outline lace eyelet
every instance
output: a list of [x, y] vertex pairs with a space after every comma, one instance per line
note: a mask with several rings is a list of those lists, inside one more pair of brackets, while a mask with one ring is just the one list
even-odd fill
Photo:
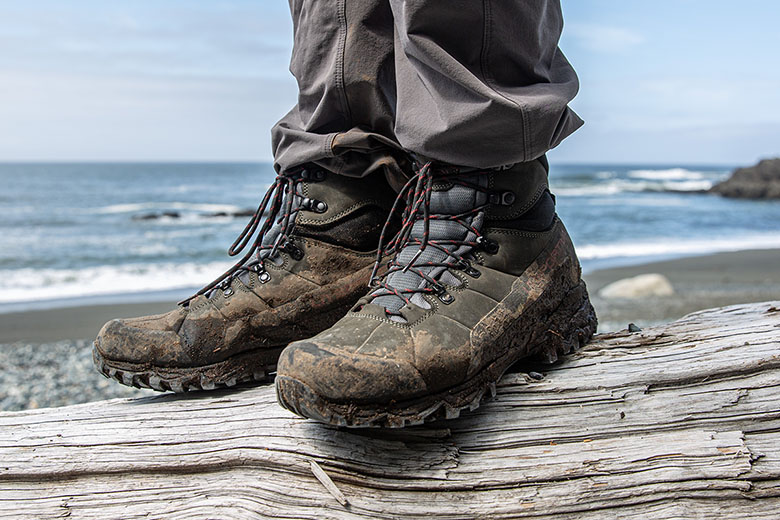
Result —
[[510, 191], [505, 191], [503, 192], [492, 192], [488, 194], [488, 199], [489, 203], [494, 205], [511, 206], [516, 200], [516, 196], [514, 192]]
[[469, 276], [473, 278], [478, 278], [481, 276], [481, 272], [473, 267], [469, 261], [465, 260], [461, 260], [459, 264], [455, 268], [462, 271]]
[[310, 181], [319, 182], [324, 180], [326, 176], [325, 170], [319, 169], [313, 169], [304, 168], [300, 172], [301, 179], [305, 181]]
[[268, 282], [271, 278], [270, 274], [266, 271], [263, 271], [258, 274], [258, 280], [259, 282], [264, 284]]
[[498, 253], [499, 249], [499, 245], [498, 243], [483, 236], [478, 236], [476, 242], [480, 248], [481, 248], [487, 253], [492, 255]]
[[478, 270], [469, 265], [466, 269], [462, 270], [469, 276], [473, 278], [479, 278], [481, 275], [481, 271]]
[[302, 260], [304, 256], [304, 252], [299, 248], [291, 242], [287, 242], [281, 250], [288, 254], [293, 260], [298, 261]]
[[234, 294], [234, 290], [232, 288], [228, 287], [229, 288], [224, 289], [223, 294], [225, 298], [227, 298]]
[[446, 305], [448, 305], [454, 302], [454, 298], [451, 294], [447, 292], [446, 288], [442, 285], [438, 284], [432, 285], [432, 290], [439, 300]]
[[326, 202], [314, 199], [309, 198], [307, 197], [302, 200], [300, 204], [300, 209], [306, 211], [311, 211], [315, 213], [321, 214], [327, 212], [328, 206]]

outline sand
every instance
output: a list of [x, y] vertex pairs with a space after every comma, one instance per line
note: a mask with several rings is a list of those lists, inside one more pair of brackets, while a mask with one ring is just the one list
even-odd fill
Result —
[[[678, 259], [641, 265], [596, 271], [585, 277], [599, 320], [599, 330], [603, 332], [624, 329], [630, 321], [641, 327], [671, 321], [698, 310], [735, 304], [774, 300], [780, 300], [780, 250], [749, 250]], [[611, 282], [648, 273], [658, 273], [668, 278], [676, 292], [673, 296], [630, 300], [608, 300], [599, 296], [599, 290]]]
[[46, 310], [37, 310], [0, 314], [0, 343], [24, 342], [31, 343], [41, 343], [66, 340], [94, 339], [103, 324], [113, 318], [130, 317], [162, 313], [174, 308], [176, 302], [134, 303], [130, 304], [96, 305], [61, 308]]

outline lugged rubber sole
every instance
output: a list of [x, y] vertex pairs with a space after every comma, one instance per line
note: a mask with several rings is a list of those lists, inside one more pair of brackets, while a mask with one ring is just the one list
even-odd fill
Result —
[[533, 320], [534, 330], [528, 330], [529, 319], [522, 317], [509, 324], [499, 340], [506, 343], [505, 354], [488, 365], [466, 382], [444, 391], [412, 400], [382, 404], [337, 403], [324, 398], [301, 381], [287, 376], [277, 376], [276, 382], [277, 398], [281, 405], [302, 416], [339, 426], [356, 427], [381, 427], [398, 428], [417, 425], [436, 420], [457, 418], [463, 410], [475, 410], [488, 397], [494, 397], [496, 393], [496, 384], [507, 370], [520, 359], [537, 358], [544, 362], [551, 363], [585, 345], [596, 331], [597, 323], [595, 312], [589, 300], [585, 283], [580, 281], [578, 285], [567, 291], [551, 313], [544, 313], [543, 319]]
[[241, 383], [252, 382], [270, 382], [274, 378], [270, 375], [276, 368], [276, 362], [284, 346], [243, 353], [214, 364], [198, 367], [179, 368], [159, 367], [147, 364], [137, 364], [107, 359], [99, 351], [96, 340], [93, 350], [93, 361], [97, 370], [106, 377], [127, 386], [179, 393], [202, 390], [211, 390], [222, 387], [233, 387]]

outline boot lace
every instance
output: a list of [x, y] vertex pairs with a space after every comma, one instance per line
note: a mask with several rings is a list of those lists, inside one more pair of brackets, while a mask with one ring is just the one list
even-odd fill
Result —
[[[317, 169], [304, 168], [278, 174], [268, 189], [256, 210], [243, 230], [228, 249], [230, 257], [238, 255], [247, 249], [243, 257], [234, 265], [213, 281], [188, 298], [178, 303], [185, 306], [195, 298], [204, 294], [208, 297], [212, 291], [219, 288], [229, 292], [232, 280], [243, 272], [257, 272], [262, 282], [267, 282], [270, 277], [265, 270], [264, 263], [266, 259], [275, 257], [283, 250], [299, 261], [304, 253], [289, 240], [296, 214], [300, 211], [306, 209], [318, 212], [322, 210], [324, 202], [306, 198], [297, 193], [297, 186], [304, 181], [322, 181], [326, 172]], [[277, 235], [271, 244], [263, 243], [265, 238], [275, 225], [279, 226]]]
[[[460, 270], [473, 277], [479, 276], [479, 272], [471, 266], [472, 252], [477, 248], [491, 249], [495, 244], [485, 238], [474, 223], [475, 217], [487, 208], [489, 201], [457, 214], [431, 214], [431, 197], [436, 181], [467, 187], [478, 192], [489, 193], [487, 189], [473, 182], [476, 177], [491, 173], [486, 171], [473, 171], [462, 174], [457, 170], [436, 166], [429, 162], [418, 168], [416, 173], [404, 186], [399, 193], [381, 233], [376, 259], [369, 284], [375, 290], [359, 302], [361, 306], [381, 297], [391, 295], [401, 299], [405, 304], [410, 305], [415, 294], [431, 294], [447, 305], [454, 300], [437, 278], [446, 269]], [[466, 230], [465, 239], [431, 239], [430, 234], [430, 223], [435, 220], [450, 221], [458, 224]], [[396, 288], [390, 280], [392, 273], [411, 272], [421, 277], [426, 283], [413, 287]], [[398, 212], [402, 203], [405, 203], [400, 231], [390, 240], [386, 242], [386, 233], [394, 215]], [[420, 258], [427, 248], [435, 248], [445, 255], [442, 261], [427, 261]], [[400, 262], [400, 252], [410, 246], [418, 248], [409, 262]], [[421, 220], [423, 229], [421, 236], [413, 235], [413, 226]], [[384, 272], [378, 275], [382, 260], [386, 255], [391, 257]], [[401, 312], [385, 308], [385, 312], [391, 316], [401, 317]]]

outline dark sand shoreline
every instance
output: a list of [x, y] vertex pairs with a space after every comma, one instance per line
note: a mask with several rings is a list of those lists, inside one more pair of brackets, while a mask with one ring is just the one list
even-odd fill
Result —
[[[640, 265], [599, 270], [585, 276], [593, 304], [599, 317], [599, 331], [604, 332], [624, 329], [631, 321], [641, 327], [672, 321], [690, 313], [705, 309], [745, 303], [780, 300], [780, 249], [728, 252], [656, 262]], [[599, 290], [611, 282], [648, 273], [662, 274], [670, 281], [675, 291], [675, 295], [664, 297], [649, 297], [633, 300], [606, 300], [599, 295]]]
[[[688, 313], [707, 308], [740, 303], [780, 299], [780, 250], [747, 250], [676, 259], [639, 265], [598, 270], [585, 276], [593, 302], [599, 316], [602, 331], [625, 327], [629, 321], [641, 326], [676, 319]], [[117, 317], [128, 317], [165, 312], [173, 307], [176, 302], [154, 302], [80, 306], [0, 314], [0, 344], [23, 342], [32, 344], [68, 340], [93, 339], [105, 321]], [[675, 296], [637, 300], [606, 300], [599, 297], [598, 291], [610, 282], [645, 273], [661, 273], [670, 280], [676, 291]]]

